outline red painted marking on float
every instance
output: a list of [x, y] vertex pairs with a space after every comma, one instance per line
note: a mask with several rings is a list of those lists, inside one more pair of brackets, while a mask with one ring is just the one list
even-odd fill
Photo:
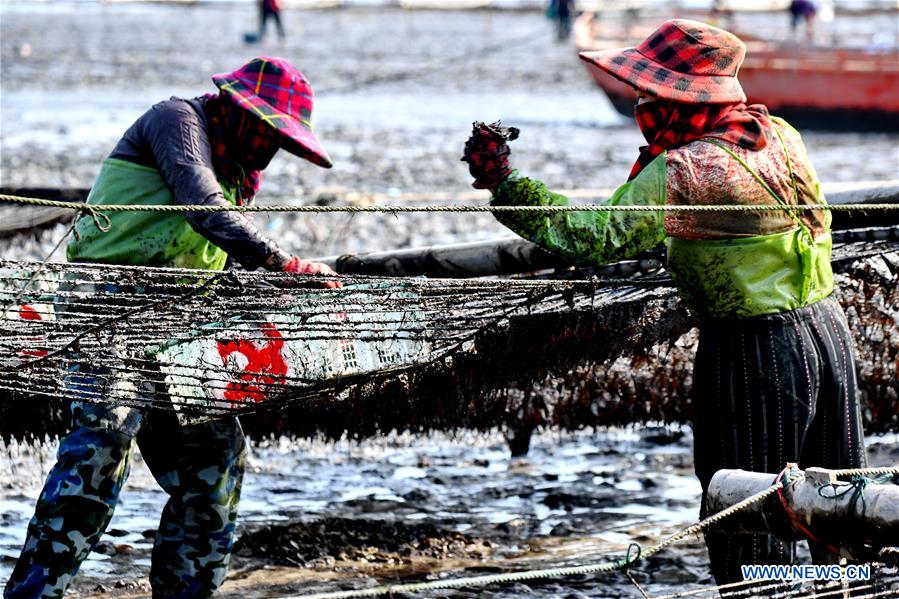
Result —
[[32, 306], [23, 304], [19, 308], [19, 317], [24, 320], [42, 320], [42, 316]]
[[[43, 318], [39, 312], [33, 307], [29, 305], [24, 304], [19, 307], [18, 315], [23, 320], [43, 320]], [[43, 357], [49, 354], [49, 350], [22, 350], [19, 355], [30, 357], [37, 358]], [[30, 339], [27, 341], [36, 342], [40, 341], [40, 339]]]
[[257, 403], [267, 400], [265, 387], [273, 385], [284, 385], [288, 367], [282, 354], [284, 343], [282, 334], [270, 323], [265, 323], [260, 327], [267, 341], [259, 346], [251, 340], [239, 339], [217, 342], [217, 349], [225, 365], [230, 355], [236, 353], [246, 357], [247, 363], [236, 381], [229, 381], [224, 394], [225, 399], [233, 404], [250, 402]]

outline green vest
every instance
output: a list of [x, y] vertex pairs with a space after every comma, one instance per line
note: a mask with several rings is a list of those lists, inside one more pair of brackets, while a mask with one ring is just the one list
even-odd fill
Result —
[[[682, 297], [698, 316], [706, 318], [743, 318], [788, 311], [814, 303], [832, 294], [834, 283], [831, 262], [832, 239], [829, 231], [813, 240], [810, 231], [791, 209], [789, 213], [797, 225], [794, 229], [775, 234], [719, 240], [691, 240], [669, 237], [666, 241], [668, 252], [668, 267]], [[713, 141], [703, 140], [724, 149], [753, 174], [778, 203], [785, 206], [789, 205], [771, 189], [751, 167], [725, 146]], [[787, 165], [792, 174], [792, 167], [787, 153]]]
[[[109, 231], [101, 231], [89, 215], [82, 216], [77, 222], [73, 237], [67, 247], [67, 257], [70, 262], [98, 262], [102, 263], [213, 270], [223, 270], [227, 259], [227, 254], [192, 228], [182, 213], [174, 212], [129, 211], [125, 212], [108, 212]], [[87, 199], [87, 204], [170, 205], [176, 204], [172, 195], [157, 169], [109, 157], [104, 163]], [[224, 196], [231, 204], [235, 203], [233, 190], [222, 185]]]
[[796, 228], [785, 232], [755, 237], [716, 240], [688, 240], [670, 237], [666, 241], [668, 252], [668, 266], [681, 296], [697, 315], [707, 318], [742, 318], [782, 312], [809, 305], [827, 297], [833, 291], [833, 275], [830, 262], [831, 250], [831, 236], [829, 232], [812, 241], [808, 229]]

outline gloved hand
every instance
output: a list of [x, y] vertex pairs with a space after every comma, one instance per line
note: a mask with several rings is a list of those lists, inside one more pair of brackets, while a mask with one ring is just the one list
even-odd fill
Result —
[[469, 172], [476, 179], [472, 186], [479, 189], [489, 189], [493, 192], [499, 185], [511, 172], [508, 160], [510, 149], [506, 142], [516, 139], [519, 134], [519, 130], [513, 127], [505, 128], [498, 122], [488, 125], [481, 122], [474, 122], [472, 133], [465, 145], [462, 160], [469, 164]]
[[[287, 273], [338, 277], [338, 273], [325, 264], [321, 263], [303, 260], [297, 256], [293, 256], [284, 266], [282, 270]], [[321, 285], [327, 288], [337, 288], [341, 287], [341, 283], [336, 280], [334, 281], [320, 281]]]

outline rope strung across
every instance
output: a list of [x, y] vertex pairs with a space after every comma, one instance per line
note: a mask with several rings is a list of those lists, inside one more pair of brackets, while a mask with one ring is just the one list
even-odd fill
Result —
[[158, 212], [239, 212], [370, 213], [458, 212], [465, 213], [522, 212], [707, 212], [764, 212], [789, 210], [836, 211], [875, 211], [899, 211], [899, 204], [886, 203], [856, 204], [822, 204], [797, 206], [771, 205], [668, 205], [660, 206], [638, 205], [619, 206], [601, 205], [532, 206], [528, 205], [506, 206], [472, 205], [386, 206], [366, 206], [344, 205], [339, 206], [297, 205], [252, 205], [248, 206], [192, 205], [141, 205], [119, 204], [93, 204], [61, 201], [10, 195], [0, 195], [0, 202], [15, 203], [46, 207], [65, 208], [93, 215], [97, 213], [141, 211]]
[[[363, 589], [290, 596], [290, 599], [346, 599], [382, 596], [405, 592], [409, 593], [431, 590], [483, 586], [500, 583], [506, 583], [589, 574], [609, 573], [615, 571], [626, 571], [639, 561], [644, 560], [661, 551], [693, 535], [701, 532], [740, 511], [777, 493], [783, 486], [781, 473], [773, 484], [767, 488], [719, 512], [683, 529], [660, 542], [647, 548], [642, 548], [635, 543], [629, 544], [625, 557], [616, 560], [582, 566], [524, 570], [506, 573], [455, 578], [428, 582], [387, 585]], [[878, 470], [884, 474], [899, 475], [899, 467], [891, 467]], [[858, 475], [866, 474], [868, 470], [858, 470]], [[855, 470], [847, 470], [842, 472], [856, 474]]]

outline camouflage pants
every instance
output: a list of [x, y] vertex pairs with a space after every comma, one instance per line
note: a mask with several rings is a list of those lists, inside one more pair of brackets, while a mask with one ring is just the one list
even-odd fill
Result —
[[[74, 401], [72, 405], [73, 431], [61, 440], [57, 461], [47, 478], [28, 528], [24, 547], [4, 592], [4, 598], [62, 597], [83, 561], [99, 541], [110, 520], [120, 492], [130, 470], [135, 443], [154, 476], [169, 497], [163, 511], [153, 550], [150, 578], [154, 597], [209, 597], [223, 582], [234, 540], [237, 511], [246, 452], [243, 434], [236, 417], [181, 427], [172, 411], [137, 409], [109, 404]], [[92, 376], [109, 381], [109, 371], [80, 372], [80, 384], [89, 385]], [[85, 397], [70, 380], [69, 387], [75, 397]]]

